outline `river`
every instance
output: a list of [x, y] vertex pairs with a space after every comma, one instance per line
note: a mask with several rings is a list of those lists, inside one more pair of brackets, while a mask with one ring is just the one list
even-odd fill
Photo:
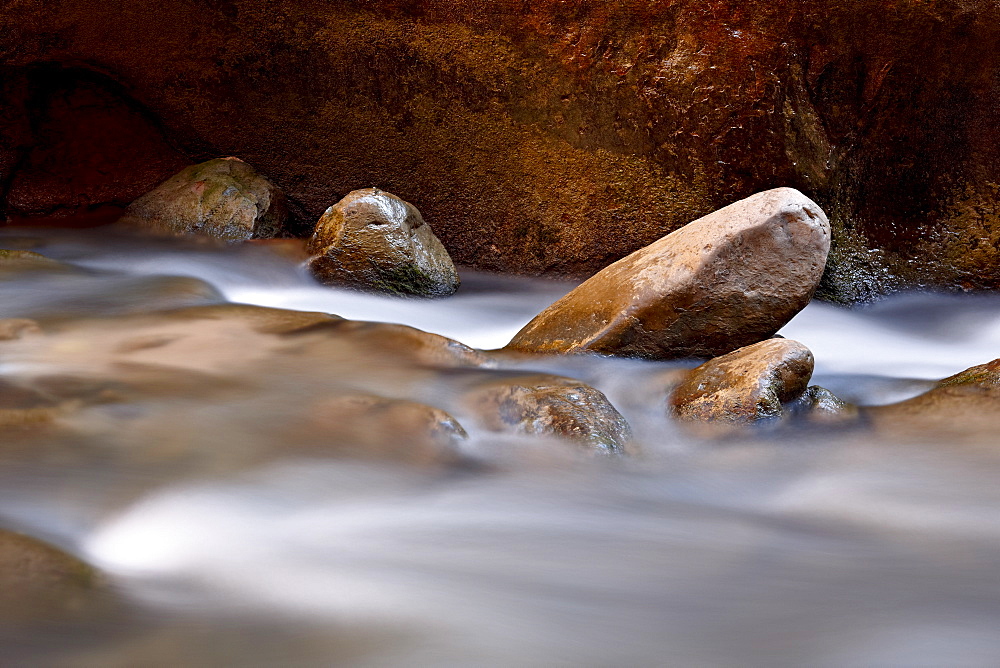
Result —
[[[128, 609], [71, 622], [53, 621], [2, 633], [0, 655], [5, 665], [97, 666], [338, 665], [365, 666], [652, 666], [656, 665], [879, 666], [992, 665], [1000, 655], [1000, 484], [1000, 462], [992, 433], [960, 442], [930, 433], [916, 440], [852, 429], [784, 429], [771, 425], [718, 441], [697, 437], [666, 420], [656, 382], [679, 365], [585, 357], [539, 359], [531, 368], [578, 377], [602, 390], [633, 426], [638, 454], [619, 458], [579, 456], [545, 439], [502, 438], [470, 430], [470, 442], [492, 465], [481, 468], [421, 467], [287, 450], [272, 422], [321, 389], [329, 374], [384, 373], [348, 363], [335, 368], [260, 361], [248, 341], [245, 351], [223, 343], [205, 358], [229, 357], [246, 366], [225, 388], [191, 391], [175, 367], [142, 371], [144, 387], [181, 383], [183, 391], [148, 392], [134, 401], [84, 410], [52, 433], [10, 438], [0, 453], [0, 526], [42, 537], [101, 568]], [[174, 293], [144, 281], [157, 276], [189, 276], [205, 283], [204, 298], [337, 314], [346, 318], [407, 324], [485, 349], [501, 346], [535, 314], [573, 286], [569, 283], [463, 272], [463, 287], [454, 297], [436, 301], [385, 298], [316, 286], [288, 259], [263, 247], [228, 247], [117, 236], [107, 231], [1, 230], [0, 247], [28, 248], [77, 267], [77, 273], [7, 276], [0, 317], [29, 317], [60, 331], [84, 331], [75, 323], [173, 305]], [[885, 404], [917, 395], [938, 379], [999, 356], [1000, 298], [906, 293], [854, 310], [813, 302], [781, 331], [815, 352], [815, 383], [863, 406]], [[8, 380], [103, 378], [96, 346], [80, 352], [63, 339], [51, 348], [0, 347], [0, 377]], [[430, 383], [421, 399], [433, 405], [438, 387]]]

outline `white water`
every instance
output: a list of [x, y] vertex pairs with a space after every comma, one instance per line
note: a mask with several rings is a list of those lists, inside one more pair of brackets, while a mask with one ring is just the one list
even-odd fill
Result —
[[[578, 666], [645, 665], [891, 666], [994, 665], [1000, 657], [1000, 515], [1000, 461], [987, 441], [978, 447], [876, 440], [862, 431], [826, 435], [810, 431], [710, 444], [686, 437], [665, 420], [643, 383], [663, 366], [625, 360], [552, 360], [551, 369], [580, 376], [601, 388], [633, 424], [647, 455], [628, 461], [516, 464], [494, 472], [429, 471], [332, 459], [287, 458], [245, 470], [145, 484], [130, 471], [52, 463], [0, 468], [0, 522], [52, 539], [106, 570], [120, 589], [144, 611], [142, 619], [17, 638], [0, 656], [37, 665], [163, 665]], [[140, 248], [118, 241], [103, 248], [81, 237], [53, 241], [39, 252], [97, 269], [201, 277], [232, 300], [409, 324], [485, 348], [499, 346], [536, 312], [571, 287], [565, 284], [474, 276], [455, 298], [434, 302], [378, 298], [313, 286], [289, 265], [255, 249], [227, 251]], [[1000, 350], [1000, 299], [913, 295], [854, 311], [813, 303], [781, 332], [810, 346], [817, 359], [816, 381], [853, 400], [877, 404], [916, 394], [932, 380], [993, 359]], [[145, 489], [122, 505], [106, 502], [116, 486]]]

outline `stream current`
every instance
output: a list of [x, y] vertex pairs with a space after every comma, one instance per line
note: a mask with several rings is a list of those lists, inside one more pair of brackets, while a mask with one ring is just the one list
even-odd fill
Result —
[[[580, 456], [564, 443], [470, 432], [470, 441], [492, 464], [481, 469], [426, 467], [342, 457], [287, 447], [296, 433], [272, 426], [331, 379], [392, 372], [349, 360], [260, 361], [251, 342], [192, 350], [183, 363], [159, 362], [151, 349], [142, 368], [100, 360], [100, 343], [115, 333], [86, 323], [180, 305], [201, 284], [208, 299], [331, 313], [352, 319], [403, 323], [485, 349], [497, 347], [573, 284], [463, 272], [463, 288], [452, 298], [434, 301], [385, 298], [317, 286], [291, 261], [263, 247], [227, 247], [120, 237], [110, 233], [3, 229], [0, 247], [31, 249], [72, 266], [74, 271], [5, 275], [0, 318], [29, 318], [72, 335], [45, 349], [0, 342], [0, 377], [10, 384], [45, 377], [71, 384], [121, 371], [153, 388], [134, 402], [82, 410], [60, 429], [7, 437], [0, 449], [0, 526], [47, 540], [99, 567], [128, 607], [126, 611], [0, 630], [0, 658], [5, 665], [100, 666], [254, 665], [473, 666], [749, 665], [872, 666], [992, 665], [1000, 658], [1000, 462], [993, 433], [957, 442], [946, 437], [898, 438], [861, 430], [780, 429], [770, 425], [721, 441], [699, 439], [666, 420], [658, 379], [679, 365], [592, 357], [542, 358], [520, 367], [579, 378], [599, 388], [631, 423], [640, 454], [619, 458]], [[933, 381], [999, 356], [1000, 298], [910, 293], [851, 310], [813, 302], [780, 332], [807, 345], [817, 357], [813, 382], [861, 405], [886, 404], [917, 395]], [[420, 400], [434, 405], [438, 386], [428, 382]], [[202, 282], [176, 286], [163, 276], [187, 276]], [[399, 383], [419, 387], [424, 380], [403, 375]], [[199, 374], [195, 392], [183, 373]]]

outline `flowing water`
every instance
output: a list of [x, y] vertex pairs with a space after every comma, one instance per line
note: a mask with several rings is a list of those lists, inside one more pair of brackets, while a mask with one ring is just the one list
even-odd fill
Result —
[[[564, 442], [470, 431], [467, 446], [486, 466], [419, 466], [386, 459], [332, 456], [310, 441], [310, 422], [297, 411], [332, 386], [377, 388], [438, 406], [451, 387], [437, 376], [367, 354], [366, 348], [276, 347], [271, 337], [216, 327], [143, 320], [144, 312], [222, 300], [336, 314], [353, 319], [404, 323], [485, 349], [499, 346], [571, 284], [466, 273], [460, 293], [440, 302], [383, 298], [316, 286], [289, 260], [263, 247], [229, 247], [119, 237], [105, 231], [1, 231], [0, 248], [31, 248], [72, 267], [5, 275], [0, 317], [36, 319], [47, 336], [0, 342], [0, 378], [10, 387], [54, 397], [114, 396], [70, 410], [45, 428], [7, 431], [0, 449], [0, 525], [49, 540], [103, 569], [122, 605], [104, 613], [7, 629], [0, 638], [4, 665], [103, 666], [249, 665], [470, 666], [752, 665], [879, 666], [995, 665], [1000, 656], [1000, 461], [989, 433], [956, 440], [944, 433], [906, 439], [861, 428], [782, 428], [772, 425], [720, 440], [699, 439], [663, 416], [664, 382], [679, 365], [586, 357], [500, 361], [504, 365], [578, 377], [602, 390], [632, 424], [639, 452], [626, 458], [593, 457]], [[1000, 299], [980, 296], [903, 295], [854, 311], [814, 302], [781, 331], [815, 351], [817, 383], [860, 405], [885, 404], [914, 396], [942, 377], [995, 358], [1000, 347]]]

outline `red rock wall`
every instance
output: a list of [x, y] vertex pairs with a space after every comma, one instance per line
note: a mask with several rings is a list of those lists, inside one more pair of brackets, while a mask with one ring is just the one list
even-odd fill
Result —
[[458, 261], [484, 268], [536, 273], [586, 274], [731, 200], [780, 184], [797, 187], [824, 205], [837, 227], [837, 244], [826, 286], [846, 299], [904, 283], [997, 288], [1000, 227], [997, 223], [1000, 67], [1000, 7], [991, 0], [803, 0], [799, 2], [660, 0], [613, 2], [558, 0], [472, 2], [461, 0], [322, 2], [318, 0], [253, 0], [89, 2], [81, 0], [8, 0], [0, 17], [0, 62], [14, 68], [52, 62], [103, 72], [164, 127], [166, 141], [194, 159], [231, 154], [249, 161], [289, 193], [307, 223], [350, 189], [378, 185], [416, 204]]

